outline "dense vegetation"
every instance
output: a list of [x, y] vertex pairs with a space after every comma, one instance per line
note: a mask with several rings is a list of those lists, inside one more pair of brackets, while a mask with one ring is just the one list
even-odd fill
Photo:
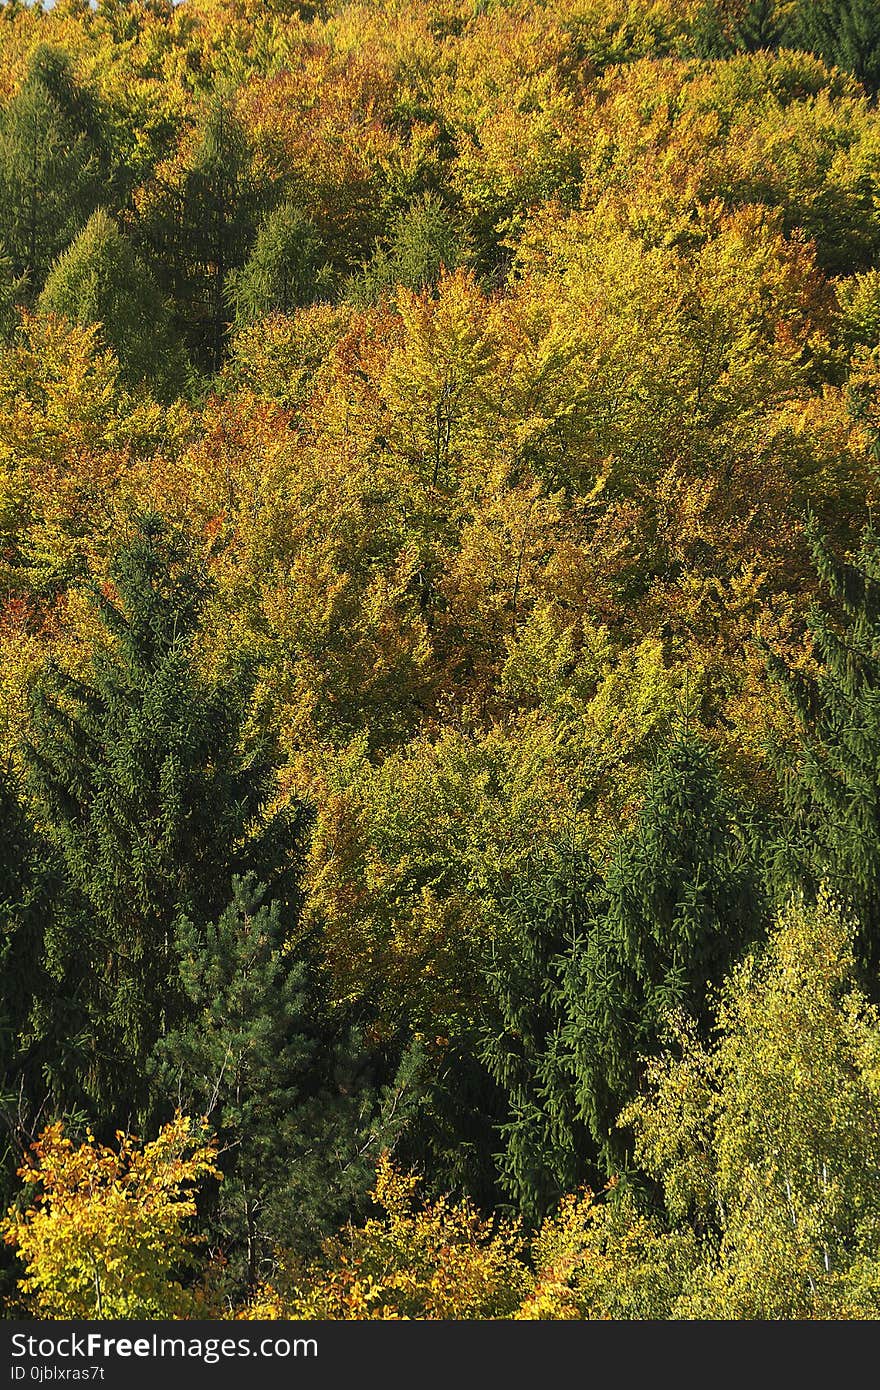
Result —
[[880, 1317], [880, 540], [872, 518], [880, 490], [880, 12], [873, 0], [363, 0], [98, 0], [0, 8], [0, 1087], [3, 1289], [11, 1315], [503, 1318]]

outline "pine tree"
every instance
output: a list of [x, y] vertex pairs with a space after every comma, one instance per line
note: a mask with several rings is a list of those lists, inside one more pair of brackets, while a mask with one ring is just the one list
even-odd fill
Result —
[[682, 1008], [705, 1030], [712, 1019], [711, 994], [746, 944], [755, 937], [763, 922], [764, 902], [750, 821], [723, 783], [713, 756], [703, 742], [688, 732], [676, 736], [658, 759], [634, 828], [618, 844], [607, 879], [608, 912], [598, 917], [581, 950], [572, 953], [566, 984], [568, 1020], [565, 1036], [571, 1049], [580, 1112], [612, 1169], [624, 1155], [613, 1122], [621, 1104], [632, 1095], [639, 1077], [640, 1059], [658, 1051], [668, 1011]]
[[38, 291], [53, 260], [74, 237], [97, 205], [104, 163], [97, 110], [91, 96], [75, 84], [67, 55], [41, 44], [33, 53], [22, 85], [0, 117], [0, 235], [17, 276], [27, 276], [32, 296]]
[[332, 275], [325, 258], [321, 237], [316, 227], [295, 204], [287, 202], [275, 209], [261, 223], [252, 252], [244, 266], [229, 276], [229, 295], [234, 313], [235, 329], [247, 327], [273, 312], [287, 314], [328, 294]]
[[568, 1011], [566, 983], [572, 957], [577, 955], [603, 906], [603, 889], [593, 864], [582, 852], [566, 848], [552, 861], [533, 865], [502, 904], [501, 944], [489, 980], [491, 1002], [501, 1019], [484, 1040], [482, 1056], [490, 1072], [507, 1097], [510, 1117], [497, 1128], [505, 1146], [497, 1158], [502, 1186], [527, 1221], [536, 1224], [558, 1201], [586, 1178], [596, 1148], [579, 1115], [568, 1048], [564, 1040]]
[[123, 378], [132, 384], [148, 382], [161, 397], [171, 396], [184, 384], [187, 365], [181, 344], [172, 327], [169, 311], [152, 276], [125, 235], [104, 211], [96, 211], [77, 238], [53, 265], [37, 304], [38, 311], [58, 313], [81, 325], [101, 323], [104, 337], [119, 358]]
[[186, 918], [177, 925], [175, 948], [186, 1007], [179, 1026], [156, 1044], [155, 1067], [160, 1088], [188, 1112], [206, 1115], [220, 1142], [224, 1179], [211, 1214], [211, 1224], [238, 1283], [252, 1290], [276, 1247], [310, 1249], [367, 1195], [379, 1151], [391, 1145], [408, 1121], [417, 1095], [417, 1059], [406, 1056], [383, 1107], [375, 1058], [361, 1048], [357, 1037], [332, 1023], [313, 945], [297, 929], [297, 911], [268, 898], [250, 875], [233, 881], [231, 902], [216, 923], [199, 927]]
[[35, 691], [27, 762], [31, 788], [57, 852], [69, 897], [66, 970], [83, 992], [94, 1054], [83, 1085], [104, 1111], [123, 1118], [147, 1102], [144, 1068], [159, 1035], [176, 1023], [182, 1002], [173, 982], [175, 927], [184, 914], [197, 923], [210, 922], [223, 910], [232, 873], [256, 872], [284, 910], [297, 902], [305, 817], [300, 807], [267, 812], [275, 789], [274, 764], [265, 749], [240, 750], [248, 687], [219, 689], [199, 675], [193, 650], [207, 583], [183, 539], [154, 516], [135, 521], [132, 539], [120, 551], [110, 570], [118, 601], [97, 590], [93, 599], [107, 632], [107, 643], [95, 648], [84, 680], [55, 669]]
[[781, 892], [800, 887], [815, 891], [824, 878], [852, 905], [858, 923], [857, 952], [867, 983], [876, 990], [880, 956], [880, 537], [867, 528], [853, 564], [836, 560], [811, 522], [808, 531], [816, 568], [830, 603], [812, 609], [808, 624], [821, 670], [815, 679], [788, 669], [780, 658], [764, 647], [770, 673], [785, 691], [799, 732], [795, 751], [777, 750], [777, 767], [784, 790], [785, 814], [775, 848], [773, 872]]

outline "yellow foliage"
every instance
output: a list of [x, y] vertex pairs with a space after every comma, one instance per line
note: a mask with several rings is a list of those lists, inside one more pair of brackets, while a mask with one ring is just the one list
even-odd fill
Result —
[[96, 1142], [92, 1135], [78, 1146], [65, 1136], [61, 1121], [49, 1126], [32, 1146], [32, 1156], [18, 1172], [24, 1183], [37, 1189], [31, 1205], [22, 1211], [11, 1209], [0, 1227], [5, 1242], [16, 1249], [27, 1270], [19, 1285], [28, 1307], [38, 1316], [56, 1318], [167, 1318], [206, 1315], [200, 1294], [179, 1283], [179, 1270], [190, 1262], [198, 1238], [190, 1230], [196, 1207], [194, 1186], [200, 1179], [218, 1177], [215, 1145], [205, 1125], [180, 1114], [163, 1128], [155, 1140], [144, 1144], [118, 1130], [116, 1149]]
[[283, 1291], [277, 1286], [260, 1290], [246, 1317], [279, 1316], [296, 1319], [481, 1319], [511, 1317], [529, 1284], [520, 1235], [511, 1223], [483, 1221], [467, 1202], [455, 1203], [444, 1197], [416, 1208], [417, 1178], [398, 1171], [384, 1154], [378, 1167], [374, 1197], [383, 1214], [367, 1221], [362, 1229], [351, 1227], [326, 1242], [320, 1262], [302, 1269], [287, 1269]]

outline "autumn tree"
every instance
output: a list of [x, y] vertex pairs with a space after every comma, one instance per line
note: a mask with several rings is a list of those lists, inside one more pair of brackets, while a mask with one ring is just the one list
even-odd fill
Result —
[[875, 1318], [878, 1306], [877, 1230], [880, 1219], [880, 1171], [877, 1160], [880, 1107], [876, 1076], [880, 1021], [855, 984], [852, 922], [831, 895], [823, 891], [815, 905], [796, 899], [780, 915], [767, 945], [753, 952], [735, 969], [724, 988], [716, 1043], [706, 1046], [684, 1025], [677, 1050], [649, 1064], [647, 1090], [621, 1117], [636, 1133], [636, 1158], [662, 1183], [667, 1211], [680, 1230], [690, 1228], [703, 1243], [705, 1253], [689, 1274], [672, 1316], [691, 1318]]
[[469, 1202], [442, 1198], [420, 1206], [417, 1200], [418, 1177], [398, 1171], [386, 1153], [377, 1164], [374, 1198], [378, 1211], [361, 1228], [351, 1227], [326, 1242], [319, 1258], [307, 1265], [291, 1263], [275, 1282], [262, 1290], [249, 1311], [251, 1316], [315, 1319], [485, 1319], [511, 1316], [530, 1283], [521, 1254], [521, 1237], [511, 1222], [493, 1223], [480, 1217]]
[[79, 1145], [65, 1134], [62, 1122], [51, 1124], [32, 1146], [32, 1153], [20, 1170], [22, 1180], [36, 1189], [31, 1206], [10, 1210], [0, 1230], [26, 1267], [20, 1286], [28, 1310], [39, 1316], [60, 1319], [155, 1319], [205, 1315], [206, 1309], [195, 1291], [181, 1283], [181, 1273], [192, 1261], [199, 1234], [193, 1228], [198, 1182], [218, 1176], [215, 1147], [206, 1126], [179, 1114], [146, 1144], [118, 1130], [116, 1148], [98, 1143], [91, 1134]]

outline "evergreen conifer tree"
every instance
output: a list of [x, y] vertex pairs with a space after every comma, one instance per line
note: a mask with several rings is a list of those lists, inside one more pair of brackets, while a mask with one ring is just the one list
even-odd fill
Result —
[[160, 396], [170, 396], [184, 384], [187, 366], [181, 344], [172, 327], [169, 311], [151, 274], [127, 238], [103, 210], [96, 211], [80, 234], [53, 265], [37, 304], [38, 311], [58, 313], [79, 324], [101, 323], [104, 337], [119, 359], [123, 378], [132, 384], [147, 381]]
[[0, 234], [16, 276], [27, 276], [31, 295], [36, 295], [53, 260], [79, 231], [99, 201], [103, 158], [97, 109], [89, 94], [75, 84], [67, 55], [41, 44], [33, 53], [22, 85], [0, 116]]
[[0, 1200], [7, 1198], [13, 1175], [22, 1155], [20, 1128], [32, 1105], [34, 1077], [28, 1067], [27, 1036], [42, 972], [42, 917], [46, 907], [41, 890], [36, 838], [21, 808], [10, 771], [0, 766], [0, 981], [0, 1102], [3, 1124]]
[[325, 259], [321, 237], [315, 226], [295, 204], [287, 202], [275, 209], [261, 223], [253, 249], [245, 265], [229, 276], [229, 296], [234, 312], [234, 327], [241, 329], [274, 312], [289, 314], [296, 308], [310, 304], [329, 292], [331, 273]]
[[442, 270], [454, 271], [464, 260], [463, 238], [453, 218], [437, 197], [427, 193], [398, 216], [392, 226], [388, 245], [379, 247], [360, 275], [352, 279], [347, 296], [357, 303], [370, 303], [399, 286], [414, 291], [429, 289], [437, 284]]
[[783, 28], [780, 17], [778, 0], [706, 0], [695, 15], [692, 28], [692, 43], [698, 55], [709, 58], [726, 57], [736, 52], [756, 52], [760, 50], [776, 48], [781, 41]]
[[163, 288], [172, 294], [181, 328], [197, 364], [214, 372], [221, 365], [229, 322], [229, 276], [244, 264], [259, 214], [260, 191], [253, 173], [249, 140], [228, 96], [220, 92], [212, 99], [197, 140], [138, 229], [156, 274], [164, 277]]
[[852, 72], [871, 94], [876, 94], [880, 85], [880, 9], [875, 0], [799, 0], [790, 19], [790, 38], [795, 44], [815, 53], [830, 65]]
[[566, 986], [572, 958], [578, 954], [603, 907], [603, 889], [593, 864], [582, 852], [567, 848], [550, 863], [535, 864], [513, 889], [503, 905], [501, 943], [489, 980], [492, 1004], [500, 1017], [500, 1026], [492, 1028], [483, 1044], [483, 1060], [508, 1100], [509, 1118], [497, 1128], [504, 1146], [497, 1158], [502, 1188], [512, 1197], [526, 1220], [536, 1224], [561, 1198], [586, 1178], [596, 1148], [579, 1115], [568, 1048], [564, 1038], [569, 1006]]
[[220, 1141], [224, 1177], [211, 1214], [212, 1230], [223, 1245], [237, 1284], [252, 1289], [276, 1246], [311, 1248], [366, 1196], [380, 1150], [391, 1145], [408, 1121], [417, 1094], [415, 1058], [406, 1057], [392, 1088], [395, 1104], [383, 1106], [380, 1081], [381, 1061], [362, 1048], [357, 1037], [331, 1021], [313, 944], [299, 933], [295, 905], [268, 899], [251, 874], [233, 881], [231, 902], [216, 922], [199, 927], [189, 918], [177, 923], [175, 950], [185, 1006], [178, 1026], [157, 1043], [153, 1065], [163, 1092], [190, 1113], [205, 1113]]
[[7, 256], [0, 243], [0, 343], [6, 343], [11, 340], [19, 321], [18, 306], [26, 300], [26, 283], [24, 277], [15, 275], [11, 258]]
[[773, 872], [781, 891], [805, 887], [814, 892], [824, 878], [852, 905], [858, 924], [857, 951], [867, 984], [876, 991], [880, 956], [880, 538], [867, 528], [853, 564], [836, 560], [811, 523], [809, 532], [816, 569], [831, 603], [811, 610], [809, 626], [821, 670], [815, 678], [788, 669], [781, 659], [764, 647], [770, 671], [785, 691], [799, 730], [796, 750], [777, 752], [777, 766], [783, 785], [786, 812], [775, 849]]
[[92, 1037], [93, 1061], [83, 1081], [87, 1092], [120, 1120], [146, 1103], [145, 1065], [159, 1036], [177, 1022], [182, 1001], [174, 981], [174, 933], [184, 914], [198, 924], [214, 920], [225, 907], [232, 873], [256, 872], [283, 911], [297, 901], [305, 815], [300, 807], [267, 812], [275, 787], [274, 764], [263, 747], [243, 753], [241, 743], [247, 688], [216, 688], [198, 673], [193, 650], [207, 582], [182, 538], [155, 516], [136, 520], [131, 541], [120, 550], [110, 572], [118, 600], [96, 590], [94, 599], [108, 639], [94, 650], [84, 680], [55, 669], [35, 691], [27, 758], [30, 786], [57, 853], [68, 894], [67, 971], [83, 992]]
[[620, 839], [607, 878], [608, 907], [571, 960], [566, 980], [569, 1043], [580, 1111], [611, 1168], [624, 1156], [613, 1123], [621, 1104], [632, 1095], [639, 1076], [640, 1059], [659, 1050], [666, 1015], [671, 1009], [684, 1008], [704, 1030], [711, 1021], [711, 992], [763, 923], [764, 901], [749, 820], [725, 786], [708, 747], [687, 731], [675, 737], [658, 759], [634, 828]]

